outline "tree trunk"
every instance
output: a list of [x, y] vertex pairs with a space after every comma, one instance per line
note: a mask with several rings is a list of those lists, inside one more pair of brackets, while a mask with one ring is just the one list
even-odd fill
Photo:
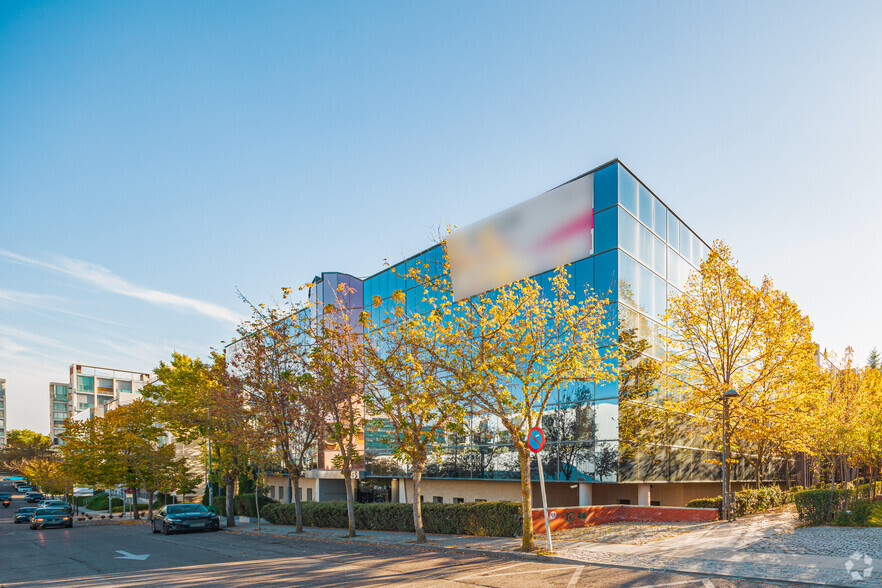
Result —
[[516, 445], [520, 464], [522, 503], [522, 545], [521, 550], [525, 552], [531, 552], [535, 549], [534, 542], [532, 520], [532, 495], [530, 469], [530, 455], [527, 449]]
[[354, 510], [354, 501], [352, 481], [351, 472], [348, 465], [342, 473], [345, 477], [344, 484], [346, 492], [348, 525], [349, 537], [356, 537], [356, 530]]
[[827, 523], [831, 520], [832, 516], [833, 504], [833, 500], [835, 484], [836, 462], [835, 454], [833, 455], [831, 464], [830, 469], [831, 480], [830, 481], [830, 488], [828, 505], [828, 509], [826, 519]]
[[420, 496], [421, 496], [421, 481], [423, 465], [414, 464], [412, 477], [413, 481], [413, 514], [415, 529], [417, 543], [423, 543], [427, 541], [422, 519]]
[[147, 519], [152, 522], [153, 516], [153, 508], [154, 496], [155, 490], [149, 490], [148, 493], [149, 499]]
[[255, 503], [256, 509], [257, 525], [257, 529], [260, 530], [261, 526], [259, 500], [259, 494], [257, 490], [257, 486], [255, 486]]
[[137, 520], [140, 519], [140, 515], [138, 507], [138, 489], [133, 487], [133, 494], [132, 492], [133, 502], [132, 510], [133, 514], [133, 520]]
[[234, 499], [234, 480], [229, 477], [225, 478], [226, 494], [226, 511], [227, 527], [235, 527]]
[[299, 481], [300, 476], [298, 475], [292, 476], [293, 484], [293, 495], [295, 507], [295, 533], [303, 533], [303, 528], [302, 511]]

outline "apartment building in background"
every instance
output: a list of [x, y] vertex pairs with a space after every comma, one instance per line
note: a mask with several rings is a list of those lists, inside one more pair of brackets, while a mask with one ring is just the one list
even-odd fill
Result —
[[149, 382], [151, 377], [149, 373], [94, 366], [75, 363], [69, 367], [69, 379], [67, 383], [53, 382], [49, 384], [50, 406], [50, 422], [52, 426], [52, 442], [56, 445], [60, 443], [59, 437], [64, 430], [63, 421], [68, 418], [86, 419], [104, 415], [105, 405], [121, 405], [128, 404], [140, 396], [139, 390]]

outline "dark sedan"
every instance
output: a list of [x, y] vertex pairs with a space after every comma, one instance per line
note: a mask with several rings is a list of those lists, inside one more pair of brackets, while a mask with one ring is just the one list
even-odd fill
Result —
[[38, 503], [44, 500], [44, 495], [39, 492], [35, 492], [31, 491], [26, 496], [26, 502], [31, 503]]
[[16, 511], [14, 517], [14, 523], [22, 523], [29, 522], [31, 515], [38, 509], [35, 507], [24, 507]]
[[199, 530], [218, 531], [220, 527], [219, 517], [201, 504], [178, 504], [176, 505], [167, 505], [154, 515], [152, 522], [152, 529], [154, 533], [169, 534], [174, 531]]
[[38, 508], [33, 514], [30, 519], [30, 529], [46, 528], [50, 526], [73, 527], [73, 518], [66, 510], [60, 509], [50, 509]]

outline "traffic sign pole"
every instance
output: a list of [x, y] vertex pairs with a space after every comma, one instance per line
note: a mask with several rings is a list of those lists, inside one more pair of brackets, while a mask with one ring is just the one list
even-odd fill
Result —
[[543, 467], [540, 452], [544, 447], [546, 439], [544, 433], [541, 428], [537, 426], [530, 429], [527, 436], [527, 445], [531, 452], [536, 453], [537, 457], [543, 508], [548, 548], [548, 552], [553, 552], [553, 548], [551, 536], [550, 523], [548, 514], [545, 483]]
[[548, 546], [548, 551], [553, 553], [553, 548], [551, 535], [550, 524], [547, 505], [545, 483], [544, 476], [541, 453], [537, 452], [536, 457], [538, 462], [538, 466], [543, 507], [546, 531], [546, 535]]

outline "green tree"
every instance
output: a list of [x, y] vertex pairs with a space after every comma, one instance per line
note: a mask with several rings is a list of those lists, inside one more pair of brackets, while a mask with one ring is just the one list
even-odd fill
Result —
[[7, 431], [7, 446], [0, 451], [0, 465], [7, 468], [15, 463], [48, 457], [51, 453], [50, 449], [51, 441], [48, 436], [26, 429], [15, 429]]
[[226, 487], [227, 526], [235, 526], [234, 496], [236, 479], [248, 466], [248, 438], [252, 416], [244, 390], [229, 372], [223, 355], [213, 353], [211, 364], [175, 352], [169, 365], [162, 362], [154, 371], [158, 381], [143, 388], [142, 394], [156, 403], [158, 420], [182, 443], [197, 441], [209, 444], [212, 472]]
[[867, 367], [874, 369], [879, 369], [882, 364], [882, 358], [879, 353], [875, 346], [869, 353], [867, 359]]

